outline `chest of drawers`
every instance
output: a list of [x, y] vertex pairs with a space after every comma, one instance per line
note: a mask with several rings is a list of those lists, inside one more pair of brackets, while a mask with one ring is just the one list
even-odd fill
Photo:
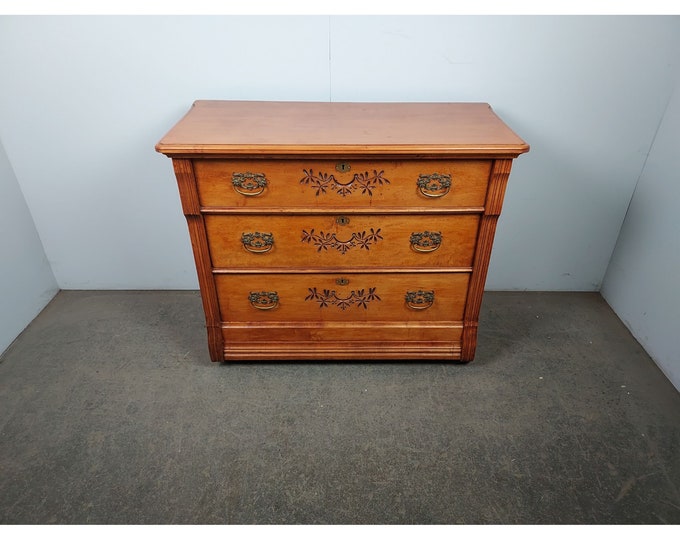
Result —
[[171, 157], [189, 230], [205, 313], [211, 360], [353, 360], [410, 359], [471, 361], [475, 354], [479, 311], [496, 227], [513, 159], [530, 148], [497, 117], [486, 103], [332, 103], [198, 101], [156, 146], [156, 150]]

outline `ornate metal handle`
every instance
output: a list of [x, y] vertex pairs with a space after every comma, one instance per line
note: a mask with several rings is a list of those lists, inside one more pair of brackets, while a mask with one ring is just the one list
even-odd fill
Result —
[[419, 290], [417, 291], [407, 291], [405, 297], [406, 305], [410, 308], [416, 310], [423, 310], [433, 306], [435, 295], [434, 291], [427, 291]]
[[270, 310], [276, 308], [279, 302], [279, 297], [277, 292], [261, 291], [263, 292], [250, 292], [248, 298], [251, 305], [255, 308], [261, 310]]
[[441, 174], [435, 173], [428, 175], [419, 175], [417, 182], [417, 187], [421, 194], [427, 197], [436, 198], [445, 196], [450, 191], [451, 185], [451, 176], [447, 174]]
[[250, 252], [256, 254], [261, 254], [269, 252], [273, 248], [274, 242], [274, 238], [272, 233], [267, 233], [253, 232], [251, 233], [242, 233], [241, 241], [245, 249]]
[[238, 193], [245, 196], [257, 196], [262, 194], [267, 186], [267, 181], [263, 173], [257, 173], [246, 172], [242, 173], [233, 173], [232, 178], [233, 189]]
[[412, 233], [410, 237], [411, 248], [415, 251], [421, 253], [427, 253], [435, 251], [440, 247], [442, 240], [442, 236], [441, 232], [435, 232], [425, 231], [418, 233]]

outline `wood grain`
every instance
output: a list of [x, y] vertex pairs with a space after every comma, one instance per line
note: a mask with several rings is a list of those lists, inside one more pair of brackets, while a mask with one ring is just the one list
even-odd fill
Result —
[[234, 155], [241, 154], [252, 155], [331, 154], [335, 155], [370, 154], [481, 155], [514, 157], [529, 150], [529, 146], [501, 121], [487, 103], [349, 103], [301, 102], [211, 101], [196, 101], [184, 118], [174, 126], [156, 146], [157, 151], [170, 155]]
[[193, 168], [192, 161], [187, 159], [173, 159], [172, 162], [177, 182], [181, 202], [184, 215], [187, 216], [191, 215], [198, 216], [201, 212], [201, 206], [199, 200], [198, 192]]
[[[402, 267], [459, 267], [468, 268], [472, 266], [478, 226], [480, 219], [479, 215], [429, 216], [408, 215], [390, 216], [363, 215], [350, 217], [347, 225], [338, 224], [339, 214], [321, 214], [286, 216], [257, 215], [205, 215], [205, 222], [213, 266], [220, 268], [277, 267], [311, 267], [316, 268], [348, 266], [355, 267], [384, 267], [388, 265]], [[429, 252], [417, 252], [410, 241], [413, 233], [420, 234], [426, 232], [440, 233], [441, 239], [436, 250]], [[272, 234], [267, 252], [255, 253], [244, 248], [243, 235], [256, 232]]]
[[222, 329], [226, 341], [255, 342], [259, 341], [316, 342], [329, 340], [370, 343], [379, 339], [385, 342], [424, 341], [460, 341], [463, 328], [462, 322], [422, 321], [415, 325], [407, 321], [323, 321], [293, 322], [289, 321], [279, 322], [251, 322], [246, 323], [238, 322], [223, 322]]
[[[320, 210], [339, 206], [372, 209], [397, 206], [422, 206], [428, 208], [482, 207], [486, 198], [492, 160], [372, 160], [370, 161], [349, 159], [332, 161], [310, 159], [306, 160], [195, 160], [194, 167], [199, 192], [200, 202], [203, 207], [228, 206], [248, 208], [301, 206]], [[245, 196], [234, 191], [232, 180], [233, 175], [246, 172], [265, 174], [267, 188], [259, 196]], [[448, 194], [439, 197], [427, 197], [419, 191], [417, 182], [420, 175], [446, 174], [451, 176], [452, 186]], [[377, 173], [388, 182], [363, 188], [360, 182], [354, 179], [357, 174], [372, 178]], [[322, 188], [316, 187], [313, 180], [306, 184], [310, 171], [316, 179], [325, 178]], [[336, 171], [337, 163], [349, 163], [352, 168], [345, 173]]]
[[357, 361], [398, 360], [440, 361], [445, 360], [456, 361], [461, 359], [461, 341], [378, 341], [368, 342], [327, 339], [323, 341], [259, 341], [255, 343], [248, 341], [243, 342], [229, 341], [224, 350], [224, 359], [230, 361], [274, 360], [278, 361], [323, 360], [348, 360]]
[[512, 160], [495, 160], [493, 164], [486, 197], [485, 208], [485, 214], [499, 216], [501, 213], [504, 196], [512, 165]]
[[[469, 276], [465, 273], [437, 274], [396, 274], [368, 273], [364, 274], [288, 274], [257, 275], [249, 274], [219, 275], [215, 276], [221, 312], [229, 315], [227, 320], [236, 322], [309, 321], [406, 321], [416, 323], [420, 321], [462, 321]], [[435, 292], [435, 301], [429, 309], [415, 310], [406, 307], [405, 296], [407, 291], [430, 290]], [[258, 310], [249, 303], [249, 292], [276, 292], [280, 300], [277, 308], [269, 310]], [[347, 298], [352, 295], [368, 297], [372, 288], [378, 298], [366, 300], [365, 306], [355, 302], [344, 309], [337, 299]], [[308, 299], [313, 289], [323, 296], [324, 291], [336, 292], [324, 307], [318, 299]], [[341, 285], [336, 281], [343, 278], [347, 280], [347, 284]]]

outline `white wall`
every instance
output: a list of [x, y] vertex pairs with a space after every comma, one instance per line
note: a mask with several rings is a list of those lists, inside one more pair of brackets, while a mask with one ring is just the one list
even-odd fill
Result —
[[0, 355], [53, 297], [58, 289], [33, 222], [1, 141], [0, 142], [0, 232], [0, 310]]
[[678, 17], [321, 17], [0, 17], [0, 61], [4, 77], [0, 89], [0, 132], [61, 288], [197, 288], [189, 242], [169, 160], [153, 151], [153, 146], [195, 99], [262, 99], [340, 101], [487, 101], [533, 148], [515, 163], [492, 259], [487, 289], [598, 290], [643, 162], [672, 89], [680, 34]]
[[672, 88], [680, 39], [680, 19], [669, 17], [507, 17], [372, 18], [332, 18], [331, 65], [332, 100], [376, 100], [487, 101], [532, 148], [515, 162], [492, 255], [486, 289], [503, 290], [599, 290], [612, 251], [636, 181]]
[[676, 88], [658, 132], [634, 194], [602, 287], [602, 295], [676, 387], [680, 390], [680, 173], [676, 159], [680, 148], [680, 88]]
[[170, 160], [154, 151], [154, 145], [196, 99], [280, 99], [323, 100], [328, 98], [328, 18], [224, 17], [47, 17], [0, 17], [0, 64], [3, 68], [3, 81], [0, 85], [0, 134], [25, 194], [61, 289], [137, 289], [198, 288], [187, 228], [181, 209]]

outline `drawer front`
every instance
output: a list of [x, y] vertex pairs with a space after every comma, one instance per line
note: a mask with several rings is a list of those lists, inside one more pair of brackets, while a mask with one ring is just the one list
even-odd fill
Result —
[[338, 341], [370, 343], [380, 342], [435, 342], [460, 341], [462, 333], [462, 323], [458, 322], [439, 323], [395, 322], [382, 322], [325, 321], [321, 322], [296, 322], [224, 323], [222, 331], [226, 342], [258, 343], [279, 341], [304, 343], [324, 341]]
[[246, 215], [205, 215], [205, 221], [213, 266], [234, 268], [255, 267], [299, 267], [358, 266], [370, 267], [385, 266], [426, 267], [471, 267], [480, 215], [471, 214], [455, 215], [400, 215], [396, 216], [362, 215], [315, 215], [292, 216]]
[[434, 160], [372, 161], [353, 160], [341, 161], [319, 160], [244, 160], [198, 159], [193, 161], [200, 202], [203, 207], [299, 207], [324, 208], [341, 206], [364, 207], [388, 207], [457, 208], [481, 207], [485, 204], [486, 190], [492, 162], [488, 160]]
[[225, 345], [224, 358], [237, 360], [252, 359], [268, 360], [277, 359], [295, 360], [342, 359], [362, 360], [383, 359], [401, 360], [408, 359], [426, 360], [431, 359], [459, 360], [461, 349], [462, 323], [424, 323], [328, 322], [321, 323], [236, 323], [223, 325], [223, 336]]
[[459, 273], [311, 274], [217, 274], [215, 278], [222, 319], [226, 321], [403, 321], [462, 321], [469, 277], [469, 273]]

